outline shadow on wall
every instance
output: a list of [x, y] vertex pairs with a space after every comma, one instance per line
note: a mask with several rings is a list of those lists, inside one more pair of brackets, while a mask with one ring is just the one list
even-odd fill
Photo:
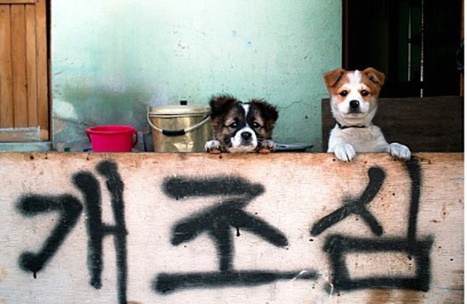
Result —
[[[154, 94], [143, 88], [115, 86], [106, 86], [67, 85], [61, 89], [62, 94], [59, 97], [54, 110], [53, 117], [54, 128], [56, 132], [54, 135], [54, 147], [59, 151], [65, 151], [80, 152], [90, 148], [90, 144], [85, 132], [87, 128], [99, 125], [130, 125], [137, 129], [140, 137], [150, 132], [146, 122], [146, 113], [148, 105], [153, 102], [151, 100]], [[138, 145], [135, 149], [143, 151], [144, 147]]]

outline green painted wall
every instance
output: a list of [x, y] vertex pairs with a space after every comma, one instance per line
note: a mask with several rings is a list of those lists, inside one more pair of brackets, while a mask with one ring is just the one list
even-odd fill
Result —
[[321, 150], [321, 125], [320, 100], [327, 95], [321, 79], [322, 73], [341, 65], [341, 0], [254, 0], [237, 0], [233, 1], [209, 0], [156, 1], [152, 0], [95, 0], [88, 3], [71, 0], [52, 1], [52, 69], [54, 146], [59, 150], [68, 146], [78, 150], [88, 143], [84, 131], [89, 126], [108, 124], [131, 124], [142, 132], [148, 131], [145, 117], [147, 105], [175, 104], [181, 99], [186, 99], [191, 103], [206, 104], [213, 94], [230, 93], [244, 100], [255, 97], [264, 98], [278, 107], [281, 113], [274, 136], [276, 141], [287, 143], [314, 143], [316, 152]]

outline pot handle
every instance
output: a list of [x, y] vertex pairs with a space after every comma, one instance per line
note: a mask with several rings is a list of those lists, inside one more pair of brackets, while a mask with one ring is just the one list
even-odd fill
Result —
[[182, 136], [189, 132], [198, 128], [210, 120], [210, 115], [208, 114], [203, 120], [192, 126], [184, 129], [174, 130], [165, 130], [158, 127], [153, 124], [150, 119], [149, 115], [149, 111], [147, 111], [147, 121], [150, 126], [157, 131], [167, 136]]

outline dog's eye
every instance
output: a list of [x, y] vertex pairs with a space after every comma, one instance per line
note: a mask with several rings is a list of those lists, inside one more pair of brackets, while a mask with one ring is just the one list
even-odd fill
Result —
[[228, 126], [232, 128], [237, 128], [238, 126], [237, 122], [233, 122]]
[[369, 91], [363, 90], [360, 92], [363, 97], [364, 95], [364, 97], [369, 95], [371, 93], [367, 92]]
[[348, 91], [344, 90], [340, 92], [339, 91], [339, 95], [343, 97], [347, 96], [348, 95]]
[[258, 123], [256, 122], [252, 122], [254, 123], [252, 124], [254, 128], [258, 128], [262, 126]]

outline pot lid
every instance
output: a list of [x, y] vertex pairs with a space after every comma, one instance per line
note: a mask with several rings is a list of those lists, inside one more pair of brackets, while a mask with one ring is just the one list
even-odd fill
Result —
[[186, 115], [187, 114], [205, 114], [209, 113], [210, 109], [208, 106], [198, 105], [188, 105], [187, 101], [182, 100], [179, 105], [156, 106], [149, 107], [149, 114], [156, 115], [178, 115], [182, 114]]

